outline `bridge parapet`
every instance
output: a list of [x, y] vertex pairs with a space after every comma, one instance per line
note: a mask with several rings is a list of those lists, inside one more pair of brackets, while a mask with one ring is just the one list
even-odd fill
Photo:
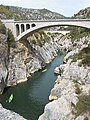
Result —
[[30, 33], [36, 30], [43, 28], [54, 26], [69, 26], [67, 25], [72, 26], [79, 26], [87, 28], [90, 28], [90, 19], [61, 19], [59, 20], [44, 20], [46, 21], [40, 20], [34, 20], [28, 21], [30, 20], [21, 21], [7, 20], [1, 20], [5, 25], [7, 28], [11, 29], [11, 30], [13, 34], [17, 41], [18, 40], [19, 40], [25, 37], [28, 37]]

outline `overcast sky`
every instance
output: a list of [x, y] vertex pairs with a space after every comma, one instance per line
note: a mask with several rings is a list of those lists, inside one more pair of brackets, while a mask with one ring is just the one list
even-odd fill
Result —
[[33, 8], [37, 9], [46, 8], [52, 11], [54, 11], [69, 17], [76, 13], [80, 10], [87, 7], [90, 7], [90, 0], [0, 0], [0, 4], [6, 5], [17, 6], [27, 8]]

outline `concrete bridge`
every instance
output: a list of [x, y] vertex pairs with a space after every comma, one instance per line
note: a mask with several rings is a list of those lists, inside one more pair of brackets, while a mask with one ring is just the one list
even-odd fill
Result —
[[44, 28], [55, 26], [77, 26], [81, 27], [90, 28], [90, 19], [62, 19], [58, 20], [34, 20], [28, 21], [30, 20], [22, 21], [6, 20], [0, 20], [5, 24], [6, 28], [12, 29], [11, 30], [16, 40], [24, 39], [25, 38], [29, 36], [30, 34], [31, 33], [37, 30]]

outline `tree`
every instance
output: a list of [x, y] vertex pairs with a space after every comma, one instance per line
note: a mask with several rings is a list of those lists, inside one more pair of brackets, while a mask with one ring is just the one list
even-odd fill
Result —
[[15, 38], [14, 37], [11, 30], [9, 28], [8, 31], [8, 39], [7, 37], [9, 47], [11, 47], [15, 48], [16, 46]]

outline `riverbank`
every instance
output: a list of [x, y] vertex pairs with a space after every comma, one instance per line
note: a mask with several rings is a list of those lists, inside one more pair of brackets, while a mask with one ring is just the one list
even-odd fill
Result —
[[[56, 56], [54, 60], [53, 58], [53, 61], [46, 66], [47, 71], [43, 72], [41, 71], [43, 70], [40, 70], [36, 72], [32, 75], [33, 76], [28, 78], [29, 80], [23, 83], [16, 85], [18, 86], [9, 87], [0, 97], [0, 101], [4, 108], [6, 108], [15, 112], [22, 116], [28, 120], [37, 120], [39, 117], [43, 112], [45, 105], [49, 102], [48, 97], [52, 88], [53, 88], [54, 84], [55, 81], [57, 76], [54, 73], [54, 71], [55, 67], [60, 66], [58, 65], [63, 64], [64, 53], [63, 55], [63, 53], [59, 53], [57, 57]], [[13, 99], [11, 103], [7, 102], [11, 94], [13, 94]]]
[[0, 103], [0, 120], [27, 120], [21, 116], [20, 115], [16, 113], [11, 111], [4, 108], [3, 107]]
[[47, 63], [50, 63], [57, 55], [58, 51], [61, 51], [61, 45], [60, 41], [66, 39], [65, 37], [60, 34], [50, 35], [52, 34], [47, 34], [42, 31], [36, 33], [31, 36], [26, 40], [24, 40], [16, 42], [10, 41], [12, 43], [8, 43], [8, 38], [7, 34], [0, 34], [0, 54], [1, 57], [0, 62], [0, 93], [2, 94], [5, 88], [9, 86], [17, 85], [19, 83], [24, 82], [28, 80], [27, 77], [33, 76], [32, 75], [33, 73], [45, 67]]
[[[78, 41], [74, 41], [73, 46], [74, 44], [72, 51], [68, 52], [64, 59], [64, 63], [65, 64], [61, 65], [55, 69], [55, 73], [58, 74], [57, 79], [55, 83], [54, 87], [51, 91], [51, 93], [48, 99], [53, 101], [49, 103], [45, 106], [44, 112], [39, 118], [39, 120], [77, 120], [89, 120], [90, 118], [90, 65], [88, 59], [89, 59], [90, 49], [90, 38], [88, 37], [84, 37]], [[87, 57], [84, 56], [89, 56]]]
[[[62, 37], [62, 35], [61, 34], [55, 35], [56, 36], [50, 34], [50, 35], [44, 33], [43, 31], [39, 33], [36, 33], [31, 36], [26, 40], [15, 42], [13, 36], [10, 31], [8, 33], [5, 27], [4, 25], [1, 30], [5, 32], [4, 33], [0, 33], [0, 94], [2, 94], [5, 88], [10, 87], [8, 86], [13, 86], [26, 81], [28, 80], [27, 77], [29, 77], [33, 75], [33, 73], [41, 69], [46, 66], [46, 64], [51, 62], [57, 55], [60, 50], [60, 46], [59, 41]], [[18, 105], [18, 110], [13, 107], [14, 105], [17, 106], [19, 95], [17, 99], [18, 92], [16, 96], [14, 92], [13, 93], [15, 96], [16, 104], [14, 103], [13, 105], [13, 101], [9, 105], [6, 101], [9, 99], [7, 98], [12, 94], [11, 92], [5, 96], [7, 96], [7, 97], [2, 99], [2, 100], [4, 103], [4, 104], [1, 102], [5, 108], [5, 103], [7, 107], [8, 105], [7, 109], [10, 109], [16, 112], [21, 113], [22, 117], [25, 114], [23, 109], [22, 108], [23, 105], [20, 106], [22, 107], [19, 107], [24, 97], [22, 93], [22, 95], [23, 97]], [[2, 118], [3, 119], [5, 118], [3, 117], [9, 115], [9, 114], [4, 112]], [[18, 117], [17, 119], [21, 118], [15, 114], [14, 118], [12, 115], [12, 120], [17, 116]], [[2, 107], [2, 110], [7, 111], [7, 110]], [[28, 103], [26, 101], [24, 104], [24, 105], [28, 106], [25, 103]], [[39, 112], [42, 113], [43, 109]], [[27, 111], [31, 110], [27, 107], [29, 109], [25, 111]], [[10, 114], [13, 112], [9, 111]], [[29, 115], [25, 115], [30, 117], [30, 114]], [[32, 115], [31, 117], [33, 117], [33, 113]], [[4, 93], [5, 94], [1, 96], [3, 96], [6, 94]], [[34, 110], [35, 111], [37, 109], [34, 109]], [[23, 94], [25, 92], [24, 90]], [[12, 87], [11, 89], [13, 89]], [[27, 98], [26, 96], [25, 98]], [[32, 107], [34, 108], [36, 107]], [[18, 111], [19, 110], [21, 111]], [[37, 118], [37, 115], [36, 116]], [[9, 120], [9, 117], [8, 118]]]

